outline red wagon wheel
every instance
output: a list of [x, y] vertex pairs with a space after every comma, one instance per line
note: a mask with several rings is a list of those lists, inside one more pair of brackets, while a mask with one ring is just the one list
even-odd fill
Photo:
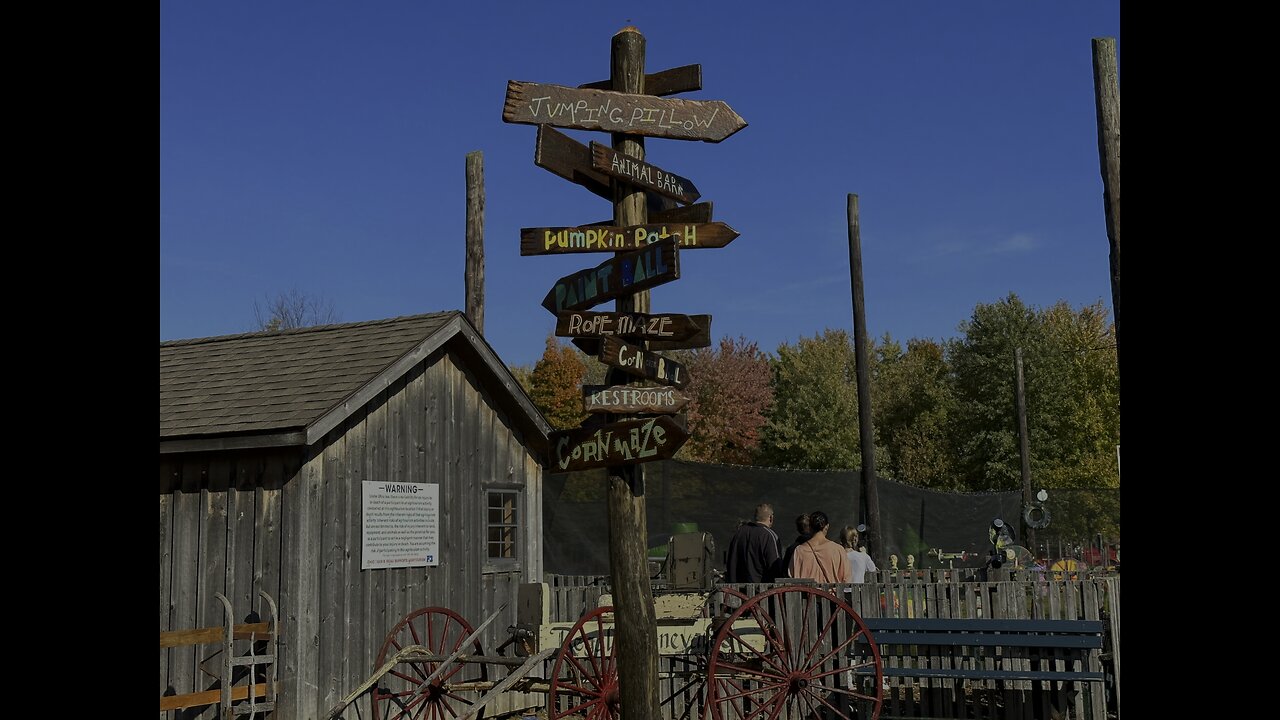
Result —
[[666, 677], [660, 697], [659, 706], [661, 717], [673, 720], [691, 720], [704, 717], [706, 713], [706, 683], [709, 648], [716, 632], [720, 626], [740, 605], [748, 600], [748, 596], [733, 588], [722, 586], [714, 588], [707, 594], [699, 616], [709, 620], [706, 635], [695, 638], [690, 652], [664, 656], [663, 673]]
[[[487, 680], [487, 667], [483, 664], [457, 663], [443, 672], [423, 689], [419, 686], [441, 666], [434, 662], [400, 663], [381, 679], [372, 692], [372, 712], [374, 720], [445, 720], [462, 714], [474, 701], [464, 696], [458, 686]], [[426, 607], [418, 609], [401, 620], [389, 633], [377, 657], [375, 668], [379, 668], [400, 650], [411, 645], [420, 645], [441, 656], [448, 656], [461, 647], [463, 642], [474, 630], [468, 622], [452, 610], [439, 607]], [[483, 655], [482, 646], [477, 639], [467, 654]]]
[[621, 716], [614, 630], [613, 606], [603, 606], [594, 609], [579, 619], [565, 639], [557, 656], [552, 673], [548, 703], [548, 720], [584, 715], [589, 720], [618, 720]]
[[708, 669], [708, 707], [713, 720], [769, 720], [798, 717], [843, 720], [878, 718], [882, 701], [882, 672], [878, 648], [863, 621], [849, 605], [831, 593], [811, 587], [793, 586], [771, 589], [742, 603], [721, 627], [712, 645]]

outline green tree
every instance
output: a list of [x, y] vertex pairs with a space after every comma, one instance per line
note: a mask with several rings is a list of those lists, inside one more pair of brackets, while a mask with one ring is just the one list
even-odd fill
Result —
[[782, 344], [771, 367], [774, 401], [766, 422], [761, 445], [761, 459], [772, 466], [811, 469], [845, 469], [859, 467], [861, 463], [854, 349], [850, 334], [843, 330], [825, 329], [822, 334], [809, 338], [801, 337], [796, 345]]
[[910, 339], [905, 350], [886, 333], [878, 345], [873, 397], [873, 415], [878, 445], [883, 445], [883, 463], [877, 457], [877, 473], [903, 482], [941, 490], [958, 489], [950, 429], [955, 402], [951, 375], [942, 344], [928, 339]]
[[[1055, 533], [1118, 533], [1118, 478], [1114, 450], [1119, 441], [1119, 393], [1113, 327], [1101, 302], [1075, 310], [1063, 301], [1043, 310], [1028, 307], [1013, 293], [1001, 302], [977, 306], [971, 319], [960, 326], [964, 337], [950, 344], [949, 356], [955, 375], [956, 398], [954, 431], [957, 438], [959, 468], [966, 487], [976, 490], [1021, 489], [1015, 398], [1015, 348], [1023, 348], [1032, 488], [1049, 488]], [[1073, 492], [1071, 505], [1053, 505], [1054, 489], [1095, 489], [1099, 492]]]
[[679, 457], [695, 461], [731, 464], [751, 464], [757, 455], [766, 412], [772, 403], [769, 360], [756, 343], [740, 336], [737, 340], [726, 337], [721, 339], [717, 348], [703, 348], [671, 357], [688, 368], [690, 381], [684, 391], [692, 398], [687, 410], [690, 437], [679, 453]]
[[553, 335], [548, 335], [543, 356], [535, 365], [529, 377], [529, 396], [554, 428], [562, 430], [578, 427], [584, 418], [581, 388], [585, 368], [575, 348], [559, 343]]

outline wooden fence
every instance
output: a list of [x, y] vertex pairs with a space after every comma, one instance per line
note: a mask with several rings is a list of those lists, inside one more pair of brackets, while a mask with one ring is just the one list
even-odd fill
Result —
[[[973, 581], [971, 571], [926, 570], [876, 573], [876, 582], [851, 585], [816, 585], [844, 599], [860, 617], [1105, 620], [1107, 629], [1102, 651], [1088, 650], [1083, 661], [1056, 660], [1053, 664], [1058, 670], [1107, 671], [1106, 683], [1033, 681], [963, 680], [936, 678], [887, 678], [881, 718], [1017, 718], [1025, 720], [1057, 718], [1100, 720], [1119, 716], [1120, 643], [1119, 575], [1083, 575], [998, 571], [985, 581]], [[552, 621], [572, 621], [598, 605], [602, 594], [609, 592], [608, 577], [549, 575]], [[662, 657], [662, 698], [678, 695], [667, 716], [682, 717], [685, 702], [700, 702], [681, 675], [689, 666], [688, 659]], [[885, 667], [960, 668], [959, 662], [948, 648], [918, 647], [914, 657], [882, 657]], [[1006, 651], [986, 663], [1002, 662], [1006, 668], [1029, 669], [1030, 658]], [[786, 583], [751, 585], [720, 585], [737, 590], [750, 597]], [[687, 717], [699, 717], [696, 707]]]

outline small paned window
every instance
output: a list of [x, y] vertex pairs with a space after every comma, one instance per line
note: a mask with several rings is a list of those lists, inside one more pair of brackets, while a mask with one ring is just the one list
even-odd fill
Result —
[[491, 560], [517, 560], [517, 539], [519, 527], [519, 514], [518, 491], [489, 491], [487, 497], [487, 557]]

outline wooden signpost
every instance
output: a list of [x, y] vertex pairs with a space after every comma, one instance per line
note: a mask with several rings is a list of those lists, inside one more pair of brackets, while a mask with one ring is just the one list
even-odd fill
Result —
[[[647, 567], [647, 528], [643, 463], [672, 457], [689, 437], [680, 416], [672, 416], [691, 401], [680, 389], [690, 381], [686, 367], [652, 352], [659, 348], [705, 347], [710, 344], [710, 315], [649, 314], [648, 288], [679, 278], [679, 249], [721, 248], [739, 235], [726, 224], [713, 222], [711, 202], [698, 203], [701, 194], [691, 181], [646, 162], [643, 136], [718, 143], [747, 125], [725, 102], [670, 99], [666, 95], [702, 88], [701, 65], [690, 65], [645, 75], [645, 37], [630, 26], [612, 36], [610, 80], [573, 87], [509, 80], [503, 111], [503, 121], [538, 125], [534, 163], [612, 202], [613, 219], [593, 224], [521, 229], [521, 255], [540, 255], [585, 252], [617, 252], [611, 260], [559, 279], [541, 303], [557, 317], [556, 334], [588, 347], [612, 368], [606, 385], [584, 387], [584, 409], [589, 415], [580, 428], [551, 433], [548, 472], [568, 472], [602, 467], [608, 469], [609, 555], [615, 605], [620, 705], [627, 717], [646, 718], [659, 716], [656, 619]], [[610, 144], [584, 145], [551, 127], [611, 132]], [[586, 312], [607, 299], [617, 299], [615, 312]], [[658, 381], [664, 388], [628, 383], [627, 375]], [[653, 413], [656, 417], [634, 419], [633, 413]]]
[[559, 337], [582, 338], [594, 338], [615, 336], [644, 340], [662, 340], [677, 341], [696, 337], [708, 331], [711, 319], [710, 315], [692, 316], [672, 313], [656, 314], [582, 311], [565, 313], [558, 315], [555, 333]]
[[687, 204], [695, 202], [702, 195], [690, 180], [661, 169], [645, 162], [633, 159], [593, 140], [590, 144], [593, 168], [607, 175], [671, 198]]
[[[594, 169], [591, 148], [547, 125], [539, 125], [535, 143], [534, 161], [536, 165], [579, 185], [607, 200], [612, 201], [611, 176]], [[656, 193], [646, 196], [650, 222], [701, 223], [710, 222], [712, 218], [712, 204], [708, 202], [684, 206], [680, 206], [672, 199]], [[594, 223], [598, 225], [613, 224], [611, 220]]]
[[691, 398], [675, 387], [613, 386], [583, 385], [583, 410], [588, 413], [602, 413], [631, 414], [635, 413], [668, 414], [681, 412]]
[[521, 256], [594, 252], [622, 252], [643, 248], [664, 239], [674, 238], [682, 249], [723, 248], [739, 236], [736, 230], [723, 222], [690, 224], [649, 224], [624, 227], [601, 225], [566, 227], [521, 228]]
[[633, 252], [619, 254], [595, 267], [560, 278], [544, 298], [542, 305], [556, 316], [567, 310], [585, 310], [607, 300], [630, 295], [641, 290], [665, 283], [679, 278], [677, 246], [674, 239], [667, 239]]
[[579, 428], [551, 433], [549, 437], [553, 472], [570, 472], [611, 466], [630, 465], [670, 458], [688, 440], [688, 433], [674, 420], [666, 415], [652, 418], [629, 420], [607, 424], [597, 428]]
[[618, 368], [626, 373], [658, 382], [663, 384], [683, 388], [689, 384], [688, 370], [681, 364], [646, 350], [641, 347], [623, 342], [615, 337], [607, 337], [602, 341], [598, 358], [607, 365]]
[[[647, 95], [663, 96], [702, 89], [702, 70], [700, 64], [693, 64], [644, 75], [644, 87]], [[603, 80], [578, 86], [584, 89], [613, 90], [612, 80]]]
[[508, 81], [503, 117], [506, 122], [553, 126], [584, 130], [593, 130], [674, 139], [720, 142], [745, 127], [748, 123], [722, 101], [683, 100], [605, 90], [572, 88], [558, 85], [517, 81]]

